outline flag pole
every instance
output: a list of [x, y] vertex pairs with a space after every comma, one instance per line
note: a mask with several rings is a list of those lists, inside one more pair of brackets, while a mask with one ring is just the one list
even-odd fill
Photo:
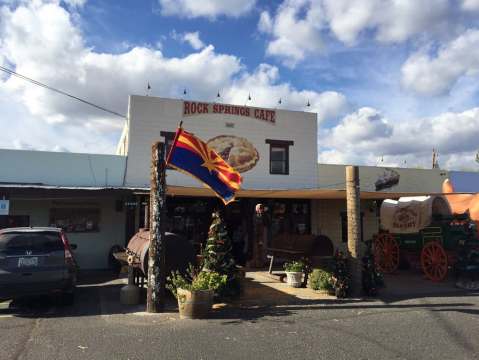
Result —
[[177, 131], [176, 131], [174, 139], [172, 144], [169, 150], [167, 156], [166, 154], [165, 167], [169, 164], [169, 163], [172, 151], [176, 146], [179, 136], [180, 135], [182, 131], [182, 127], [183, 121], [180, 121], [178, 125]]

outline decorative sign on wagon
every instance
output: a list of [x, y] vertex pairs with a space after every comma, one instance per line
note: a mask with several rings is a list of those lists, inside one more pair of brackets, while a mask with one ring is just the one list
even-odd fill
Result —
[[221, 114], [254, 118], [274, 125], [276, 121], [276, 111], [270, 109], [258, 108], [225, 104], [200, 102], [184, 101], [183, 104], [183, 117], [208, 114]]
[[407, 206], [403, 208], [398, 208], [395, 212], [393, 216], [393, 227], [398, 230], [405, 231], [409, 229], [417, 229], [419, 220], [419, 213], [415, 209], [410, 206]]
[[384, 200], [381, 206], [380, 215], [381, 227], [389, 232], [398, 234], [417, 233], [421, 230], [430, 225], [433, 220], [434, 216], [451, 216], [451, 210], [446, 200], [440, 196], [418, 196], [416, 197], [401, 197], [398, 201], [389, 199]]

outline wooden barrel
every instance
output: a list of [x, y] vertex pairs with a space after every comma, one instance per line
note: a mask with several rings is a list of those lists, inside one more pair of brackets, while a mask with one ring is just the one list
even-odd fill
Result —
[[177, 289], [178, 304], [180, 317], [182, 319], [197, 319], [206, 318], [212, 306], [214, 292], [210, 290], [204, 290], [192, 291], [181, 289]]
[[[195, 253], [194, 248], [190, 242], [183, 237], [173, 233], [166, 232], [164, 240], [165, 244], [166, 260], [166, 274], [169, 275], [172, 270], [178, 270], [183, 274], [187, 268], [189, 263], [195, 263]], [[135, 262], [134, 266], [140, 268], [146, 276], [148, 272], [148, 264], [149, 254], [150, 234], [148, 229], [140, 229], [130, 240], [127, 247], [131, 252], [135, 253], [138, 257]]]

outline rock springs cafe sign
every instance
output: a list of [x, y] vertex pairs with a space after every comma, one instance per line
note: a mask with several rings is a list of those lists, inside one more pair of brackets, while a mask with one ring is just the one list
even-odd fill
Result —
[[183, 116], [190, 116], [208, 114], [224, 114], [255, 118], [275, 125], [276, 117], [276, 111], [260, 108], [255, 108], [243, 106], [228, 105], [224, 104], [210, 103], [197, 102], [183, 101]]

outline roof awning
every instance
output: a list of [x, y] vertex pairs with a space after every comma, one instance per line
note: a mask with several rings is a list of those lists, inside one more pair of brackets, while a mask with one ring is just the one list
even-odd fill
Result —
[[[346, 199], [346, 190], [342, 189], [253, 189], [255, 190], [242, 189], [235, 194], [239, 198], [275, 198], [314, 199]], [[207, 197], [211, 197], [215, 196], [214, 192], [208, 188], [187, 187], [179, 186], [167, 186], [167, 194], [173, 196], [184, 196]], [[361, 199], [394, 199], [409, 196], [432, 195], [443, 195], [440, 193], [428, 194], [413, 192], [368, 192], [362, 191], [360, 194]]]
[[[317, 188], [315, 189], [242, 189], [237, 192], [237, 198], [246, 198], [311, 199], [346, 199], [346, 190], [342, 189], [325, 189]], [[70, 186], [61, 186], [38, 184], [4, 184], [0, 183], [0, 190], [5, 189], [16, 190], [21, 192], [30, 191], [47, 193], [68, 191], [73, 192], [84, 193], [88, 192], [105, 194], [112, 193], [126, 192], [141, 195], [149, 195], [150, 189], [146, 187], [126, 187], [122, 186], [114, 187], [92, 187]], [[411, 192], [361, 191], [360, 194], [361, 199], [379, 200], [380, 199], [397, 199], [401, 197], [435, 195], [447, 195], [476, 194], [469, 192], [458, 192], [453, 194], [433, 193], [425, 193]], [[171, 196], [213, 197], [215, 197], [215, 193], [210, 189], [206, 187], [190, 187], [171, 185], [167, 185], [167, 194]]]

